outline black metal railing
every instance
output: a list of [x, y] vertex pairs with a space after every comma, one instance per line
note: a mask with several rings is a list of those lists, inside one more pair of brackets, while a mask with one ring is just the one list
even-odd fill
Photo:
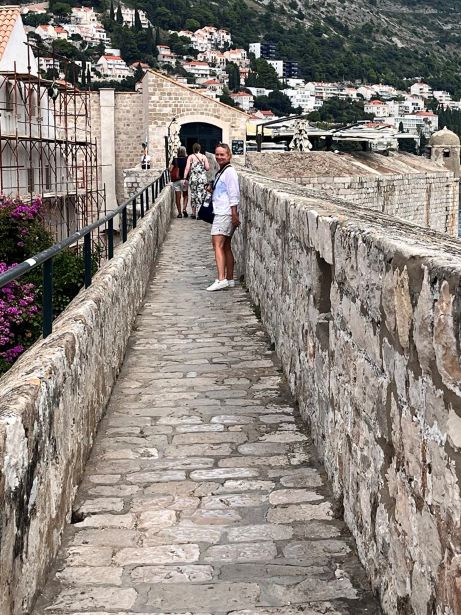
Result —
[[84, 283], [85, 288], [89, 287], [92, 281], [94, 262], [92, 251], [92, 235], [95, 230], [104, 230], [107, 234], [107, 259], [110, 260], [114, 254], [114, 218], [120, 215], [120, 238], [122, 243], [126, 242], [128, 237], [128, 208], [130, 208], [132, 217], [132, 228], [136, 228], [138, 216], [138, 203], [140, 217], [143, 218], [157, 198], [160, 193], [169, 181], [169, 173], [166, 169], [158, 178], [130, 198], [115, 210], [103, 217], [43, 251], [15, 266], [0, 275], [0, 288], [11, 282], [16, 280], [38, 267], [42, 265], [43, 292], [42, 303], [42, 331], [43, 337], [47, 337], [52, 331], [53, 315], [53, 258], [65, 249], [71, 247], [83, 239], [83, 251]]

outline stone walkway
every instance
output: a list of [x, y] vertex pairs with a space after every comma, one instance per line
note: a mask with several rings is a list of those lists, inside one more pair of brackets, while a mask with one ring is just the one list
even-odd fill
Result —
[[35, 615], [155, 613], [209, 615], [302, 615], [379, 614], [354, 550], [354, 543], [340, 519], [311, 444], [296, 416], [279, 363], [242, 287], [210, 294], [203, 290], [215, 277], [208, 225], [188, 219], [174, 221], [131, 338], [125, 362], [102, 424], [76, 501], [72, 524], [66, 528], [62, 547], [51, 577], [37, 604]]

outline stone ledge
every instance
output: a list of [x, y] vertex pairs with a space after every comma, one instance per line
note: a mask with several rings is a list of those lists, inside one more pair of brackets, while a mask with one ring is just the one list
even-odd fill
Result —
[[172, 193], [168, 187], [136, 229], [130, 233], [129, 241], [117, 248], [114, 258], [95, 275], [92, 286], [79, 294], [58, 319], [50, 336], [34, 345], [0, 381], [0, 460], [2, 471], [0, 475], [0, 502], [2, 513], [0, 531], [0, 614], [5, 615], [21, 615], [29, 611], [35, 595], [43, 583], [47, 569], [57, 550], [64, 524], [68, 521], [74, 496], [99, 422], [122, 362], [134, 318], [142, 301], [152, 266], [169, 225], [173, 206]]
[[452, 615], [460, 612], [461, 539], [458, 532], [461, 509], [459, 453], [461, 449], [461, 398], [460, 329], [461, 241], [427, 229], [289, 183], [269, 179], [254, 172], [240, 171], [242, 198], [242, 226], [233, 238], [248, 288], [280, 357], [289, 383], [320, 452], [337, 496], [343, 500], [346, 521], [356, 537], [359, 554], [387, 613], [425, 613], [429, 603], [436, 612]]

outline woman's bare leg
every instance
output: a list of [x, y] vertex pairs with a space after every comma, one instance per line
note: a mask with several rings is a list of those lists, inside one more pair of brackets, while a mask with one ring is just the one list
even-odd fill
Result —
[[175, 191], [175, 200], [178, 213], [179, 214], [181, 214], [181, 192], [177, 191]]
[[217, 274], [219, 282], [226, 279], [225, 271], [226, 261], [225, 251], [224, 248], [226, 237], [222, 235], [212, 235], [212, 243], [215, 254], [215, 258], [217, 269]]
[[229, 280], [233, 280], [234, 274], [234, 258], [232, 250], [231, 243], [232, 237], [225, 237], [224, 248], [225, 259], [226, 277]]

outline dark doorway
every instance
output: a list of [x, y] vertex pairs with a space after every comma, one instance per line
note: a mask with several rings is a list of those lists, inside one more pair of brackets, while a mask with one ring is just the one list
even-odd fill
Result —
[[180, 131], [180, 136], [181, 144], [185, 146], [188, 154], [192, 154], [192, 147], [194, 143], [200, 143], [203, 153], [208, 152], [213, 153], [217, 144], [222, 141], [222, 130], [214, 125], [206, 123], [195, 122], [182, 125]]

